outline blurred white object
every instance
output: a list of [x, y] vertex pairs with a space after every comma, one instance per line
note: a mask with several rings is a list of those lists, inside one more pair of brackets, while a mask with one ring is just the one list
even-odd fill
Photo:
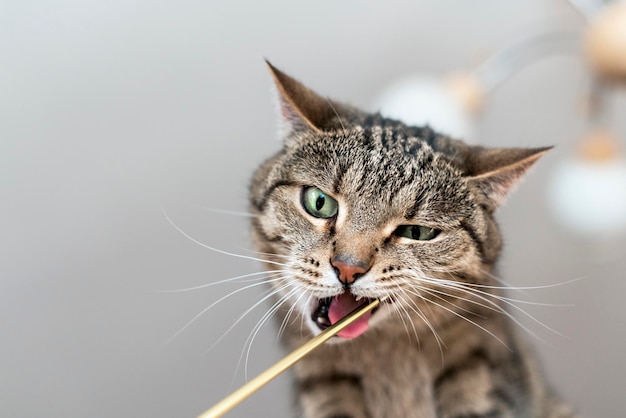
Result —
[[397, 81], [386, 88], [374, 102], [375, 109], [380, 111], [383, 116], [400, 120], [409, 125], [419, 126], [428, 125], [437, 131], [465, 141], [472, 142], [474, 131], [474, 118], [482, 106], [483, 94], [481, 87], [470, 75], [458, 74], [443, 80], [425, 76], [415, 76]]
[[587, 60], [595, 72], [606, 79], [611, 81], [626, 82], [626, 2], [616, 2], [603, 8], [589, 26], [586, 33], [584, 47]]
[[594, 132], [582, 142], [580, 155], [561, 163], [557, 168], [548, 189], [548, 201], [560, 223], [574, 233], [592, 238], [598, 238], [615, 236], [626, 232], [626, 160], [619, 156], [614, 138], [604, 132]]

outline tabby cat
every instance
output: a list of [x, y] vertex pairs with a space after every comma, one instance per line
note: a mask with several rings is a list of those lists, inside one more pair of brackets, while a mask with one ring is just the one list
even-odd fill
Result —
[[570, 408], [557, 399], [543, 381], [533, 355], [519, 338], [501, 296], [502, 286], [492, 273], [503, 243], [493, 215], [512, 187], [549, 148], [488, 148], [472, 146], [436, 133], [428, 127], [413, 127], [324, 98], [268, 63], [279, 94], [284, 147], [259, 167], [253, 178], [250, 190], [253, 235], [257, 248], [271, 258], [266, 267], [275, 272], [274, 286], [286, 347], [295, 348], [356, 308], [376, 298], [382, 301], [380, 308], [362, 318], [295, 366], [299, 413], [308, 418], [382, 418], [575, 417]]

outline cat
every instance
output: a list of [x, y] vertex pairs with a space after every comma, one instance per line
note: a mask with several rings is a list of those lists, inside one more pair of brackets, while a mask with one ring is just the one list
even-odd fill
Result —
[[523, 175], [549, 148], [491, 148], [472, 146], [439, 134], [428, 127], [413, 127], [321, 96], [267, 62], [278, 92], [282, 127], [283, 148], [257, 168], [250, 185], [252, 233], [256, 248], [269, 257], [265, 267], [274, 274], [273, 285], [286, 348], [294, 349], [354, 309], [374, 299], [382, 300], [379, 308], [356, 322], [294, 366], [298, 413], [307, 418], [467, 418], [492, 417], [565, 418], [577, 415], [553, 393], [542, 377], [533, 354], [517, 334], [512, 317], [504, 308], [500, 284], [492, 273], [503, 243], [493, 214]]

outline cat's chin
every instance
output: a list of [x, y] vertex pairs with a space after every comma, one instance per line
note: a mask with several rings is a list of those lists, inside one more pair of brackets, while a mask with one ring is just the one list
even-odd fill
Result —
[[[317, 306], [313, 306], [311, 316], [311, 318], [316, 327], [321, 331], [336, 323], [353, 311], [373, 301], [373, 299], [361, 297], [357, 299], [351, 292], [345, 292], [337, 296], [329, 297], [318, 300]], [[370, 325], [370, 320], [379, 308], [376, 308], [362, 316], [337, 334], [338, 337], [345, 339], [352, 339], [361, 335], [366, 332]]]

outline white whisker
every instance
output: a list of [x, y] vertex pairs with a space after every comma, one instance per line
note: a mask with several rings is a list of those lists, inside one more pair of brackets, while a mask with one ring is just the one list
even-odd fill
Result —
[[[398, 287], [403, 294], [407, 297], [408, 301], [402, 297], [402, 299], [407, 305], [425, 324], [429, 329], [435, 338], [439, 348], [441, 356], [443, 362], [443, 348], [447, 348], [446, 343], [442, 340], [432, 324], [425, 315], [417, 304], [413, 302], [407, 293], [406, 289], [398, 285]], [[417, 296], [424, 301], [424, 298], [420, 295]]]
[[291, 316], [296, 309], [298, 304], [302, 298], [307, 294], [304, 290], [301, 290], [301, 294], [292, 305], [289, 309], [287, 313], [285, 315], [282, 321], [281, 325], [277, 334], [276, 340], [277, 344], [278, 342], [281, 338], [285, 330], [289, 323]]
[[[265, 301], [273, 296], [278, 293], [288, 285], [284, 285], [277, 289], [271, 288], [265, 292], [261, 295], [261, 299], [254, 304], [241, 314], [234, 323], [230, 325], [228, 329], [215, 341], [205, 350], [205, 353], [213, 349], [227, 334], [251, 312]], [[286, 277], [282, 277], [283, 280]]]
[[248, 289], [268, 283], [284, 279], [280, 277], [261, 282], [248, 285], [238, 289], [220, 298], [216, 301], [211, 304], [196, 315], [190, 320], [180, 329], [163, 343], [163, 346], [168, 344], [206, 312], [224, 300], [236, 294]]
[[466, 321], [484, 331], [493, 337], [511, 351], [513, 350], [503, 341], [491, 331], [486, 328], [453, 310], [430, 299], [425, 298], [420, 294], [414, 291], [408, 290], [409, 293], [413, 294], [418, 297], [419, 297], [423, 300], [441, 308]]
[[535, 290], [552, 288], [561, 286], [573, 283], [579, 281], [584, 280], [584, 277], [580, 277], [562, 282], [545, 285], [529, 286], [500, 286], [486, 285], [475, 283], [470, 283], [462, 282], [454, 281], [465, 285], [478, 288], [482, 288], [498, 290]]
[[168, 222], [177, 230], [184, 236], [193, 242], [202, 247], [218, 253], [226, 255], [260, 262], [265, 263], [277, 265], [285, 267], [288, 265], [281, 263], [269, 260], [262, 259], [254, 257], [242, 255], [221, 250], [210, 246], [199, 241], [188, 234], [175, 224], [169, 217], [164, 209], [162, 209], [165, 217]]
[[476, 289], [472, 287], [466, 287], [467, 283], [462, 283], [440, 279], [433, 279], [435, 283], [442, 286], [451, 289], [464, 291], [469, 294], [474, 296], [493, 306], [501, 313], [506, 316], [522, 328], [531, 335], [544, 343], [550, 344], [522, 323], [516, 318], [488, 297], [498, 300], [507, 305], [517, 310], [529, 318], [536, 323], [548, 330], [564, 338], [570, 338], [565, 335], [543, 323], [507, 298], [487, 292]]
[[400, 308], [404, 313], [404, 314], [411, 323], [414, 331], [415, 336], [419, 346], [419, 338], [414, 324], [404, 306], [400, 304], [395, 304], [393, 305], [394, 311], [403, 324], [409, 340], [410, 342], [411, 336], [411, 335], [405, 320], [404, 317], [400, 311]]
[[273, 257], [277, 257], [286, 259], [290, 259], [291, 257], [287, 255], [283, 255], [281, 254], [264, 252], [250, 249], [239, 246], [237, 246], [238, 249], [251, 253], [261, 255]]
[[[502, 310], [486, 305], [482, 304], [479, 302], [456, 295], [451, 294], [434, 288], [430, 288], [413, 283], [409, 286], [419, 291], [423, 291], [428, 293], [433, 296], [439, 299], [450, 303], [451, 302], [442, 297], [434, 294], [432, 292], [442, 295], [477, 305], [490, 310], [500, 313]], [[474, 312], [464, 308], [460, 305], [451, 303], [452, 305], [469, 314], [470, 314], [482, 317]], [[451, 287], [440, 285], [442, 287], [447, 288]]]
[[[305, 315], [301, 315], [300, 331], [300, 335], [302, 339], [303, 337], [303, 331], [305, 326], [304, 322], [305, 318]], [[307, 297], [307, 300], [305, 301], [304, 306], [310, 306], [311, 302], [311, 300], [314, 296], [311, 294], [310, 293]]]
[[[286, 271], [284, 270], [276, 270], [271, 272], [265, 271], [251, 273], [235, 277], [214, 282], [187, 288], [176, 289], [170, 290], [156, 290], [153, 292], [160, 293], [179, 293], [191, 291], [205, 288], [220, 284], [232, 282], [239, 282], [243, 283], [252, 281], [263, 280], [277, 275]], [[256, 278], [252, 280], [240, 280], [250, 277], [261, 275], [265, 274], [265, 277]]]
[[[244, 367], [244, 376], [247, 381], [248, 379], [248, 364], [250, 352], [255, 338], [262, 327], [280, 308], [282, 304], [283, 304], [300, 290], [296, 288], [291, 290], [276, 302], [272, 306], [267, 313], [263, 315], [257, 324], [254, 328], [246, 343], [244, 343], [244, 348], [247, 344], [248, 347], [246, 353]], [[292, 285], [288, 282], [283, 288], [283, 289]], [[239, 367], [240, 361], [237, 366], [237, 370]]]

